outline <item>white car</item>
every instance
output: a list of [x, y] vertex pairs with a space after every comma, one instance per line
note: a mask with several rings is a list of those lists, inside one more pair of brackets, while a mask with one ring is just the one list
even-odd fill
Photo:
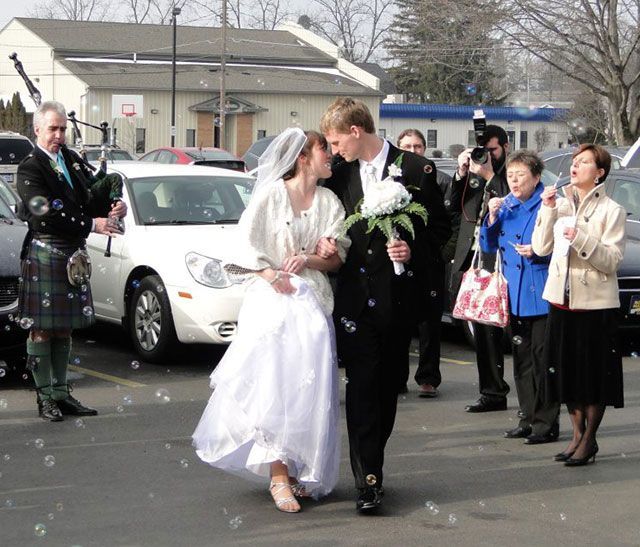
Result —
[[245, 174], [219, 168], [132, 162], [111, 164], [110, 169], [121, 174], [125, 181], [123, 198], [129, 209], [125, 222], [125, 235], [111, 238], [110, 257], [105, 256], [108, 236], [92, 233], [86, 242], [93, 266], [91, 281], [95, 315], [97, 319], [119, 324], [127, 330], [138, 353], [144, 360], [152, 362], [162, 361], [177, 341], [184, 343], [229, 343], [235, 336], [239, 311], [245, 288], [231, 282], [222, 268], [222, 262], [232, 249], [239, 219], [251, 194], [253, 179]]

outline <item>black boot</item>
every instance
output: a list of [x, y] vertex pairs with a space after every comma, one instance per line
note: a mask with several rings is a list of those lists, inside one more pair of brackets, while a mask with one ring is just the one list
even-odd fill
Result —
[[63, 389], [68, 393], [67, 398], [55, 401], [58, 407], [63, 415], [86, 416], [92, 416], [98, 414], [97, 410], [85, 406], [76, 399], [71, 396], [72, 386], [68, 384], [63, 385], [58, 385], [54, 386], [54, 392]]
[[41, 388], [37, 388], [37, 402], [39, 414], [40, 417], [45, 420], [54, 422], [63, 421], [63, 416], [56, 402], [49, 396], [43, 394], [42, 389], [50, 386], [42, 386]]

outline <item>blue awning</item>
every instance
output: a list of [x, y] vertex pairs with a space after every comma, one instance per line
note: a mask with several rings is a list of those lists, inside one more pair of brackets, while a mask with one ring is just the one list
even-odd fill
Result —
[[487, 119], [493, 121], [542, 121], [549, 122], [565, 116], [569, 110], [558, 108], [544, 108], [510, 107], [453, 105], [435, 104], [397, 104], [381, 103], [379, 113], [381, 118], [417, 118], [472, 121], [474, 110], [482, 109]]

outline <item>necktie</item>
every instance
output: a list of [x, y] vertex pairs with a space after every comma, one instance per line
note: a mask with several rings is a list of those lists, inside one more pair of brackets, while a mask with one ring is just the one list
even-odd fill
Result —
[[363, 182], [363, 193], [366, 194], [369, 186], [377, 181], [376, 172], [376, 167], [372, 164], [365, 164], [365, 172], [366, 174], [365, 179]]
[[57, 163], [63, 173], [66, 180], [70, 186], [72, 188], [73, 188], [73, 184], [72, 184], [70, 176], [63, 157], [61, 152], [58, 152], [57, 157]]

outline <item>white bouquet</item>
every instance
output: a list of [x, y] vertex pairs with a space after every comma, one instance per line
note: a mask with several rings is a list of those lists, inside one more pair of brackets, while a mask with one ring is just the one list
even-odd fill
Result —
[[[401, 164], [402, 158], [402, 153], [389, 168], [389, 176], [382, 181], [369, 184], [366, 194], [356, 207], [356, 212], [345, 219], [343, 230], [345, 234], [357, 221], [366, 220], [368, 224], [366, 234], [370, 233], [376, 228], [380, 229], [388, 240], [399, 239], [395, 226], [403, 227], [414, 239], [416, 233], [409, 215], [413, 214], [419, 216], [427, 224], [427, 212], [423, 205], [412, 202], [412, 196], [404, 185], [396, 180], [402, 176]], [[394, 262], [394, 271], [398, 276], [405, 271], [402, 263]]]

